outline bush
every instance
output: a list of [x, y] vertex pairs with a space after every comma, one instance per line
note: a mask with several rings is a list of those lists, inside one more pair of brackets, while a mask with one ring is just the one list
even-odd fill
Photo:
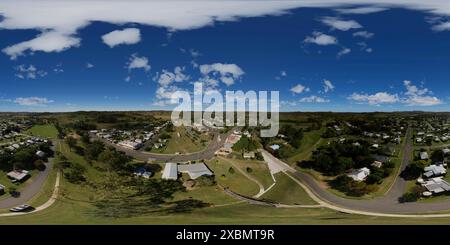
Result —
[[234, 174], [235, 172], [235, 171], [231, 166], [228, 170], [228, 171], [230, 174]]
[[247, 173], [252, 173], [253, 171], [253, 169], [249, 167], [247, 167], [246, 170]]
[[198, 185], [203, 186], [212, 186], [216, 185], [215, 177], [213, 176], [202, 176], [198, 178], [197, 177], [196, 181]]
[[425, 191], [424, 187], [420, 186], [414, 186], [411, 191], [406, 193], [401, 197], [399, 201], [402, 203], [407, 202], [415, 202], [421, 197], [423, 192]]
[[413, 180], [418, 178], [421, 176], [424, 167], [422, 163], [418, 162], [414, 162], [414, 163], [409, 164], [401, 174], [401, 177], [405, 179], [406, 180]]

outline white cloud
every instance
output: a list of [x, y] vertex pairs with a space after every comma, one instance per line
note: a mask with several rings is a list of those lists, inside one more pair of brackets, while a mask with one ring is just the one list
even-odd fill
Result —
[[368, 6], [370, 7], [362, 7], [348, 8], [344, 8], [336, 9], [336, 11], [342, 14], [368, 14], [375, 13], [383, 11], [388, 10], [388, 8], [382, 7]]
[[304, 40], [305, 43], [312, 43], [318, 45], [324, 46], [329, 45], [334, 45], [338, 43], [338, 41], [336, 37], [322, 33], [323, 32], [314, 32], [313, 31], [312, 36], [307, 36]]
[[149, 71], [151, 68], [151, 66], [150, 66], [147, 58], [143, 56], [138, 56], [138, 54], [133, 54], [130, 58], [127, 64], [127, 68], [130, 70], [135, 69], [144, 69], [145, 71]]
[[281, 15], [292, 9], [303, 7], [346, 8], [350, 5], [365, 5], [361, 7], [340, 11], [350, 13], [368, 13], [381, 8], [388, 8], [392, 7], [419, 10], [430, 14], [450, 16], [450, 6], [447, 1], [437, 0], [397, 0], [394, 5], [391, 0], [345, 0], [341, 1], [327, 0], [269, 1], [178, 1], [175, 9], [173, 1], [117, 0], [113, 1], [95, 0], [86, 1], [72, 0], [59, 1], [47, 0], [36, 1], [32, 0], [1, 0], [0, 5], [0, 12], [4, 18], [0, 21], [0, 28], [13, 30], [20, 29], [38, 30], [44, 32], [35, 39], [10, 46], [3, 51], [13, 58], [23, 54], [25, 50], [51, 52], [59, 52], [79, 45], [80, 39], [76, 37], [77, 31], [95, 21], [120, 25], [132, 23], [166, 28], [171, 31], [194, 29], [212, 25], [216, 22], [235, 21], [240, 18], [253, 17], [268, 15]]
[[14, 103], [18, 104], [22, 106], [46, 106], [46, 105], [54, 102], [55, 101], [42, 97], [19, 97], [14, 100]]
[[80, 39], [75, 37], [54, 31], [44, 32], [35, 38], [31, 40], [22, 42], [5, 48], [2, 51], [9, 56], [13, 60], [17, 59], [18, 56], [22, 56], [28, 49], [32, 52], [38, 51], [49, 52], [60, 52], [65, 50], [71, 47], [78, 47], [80, 44]]
[[432, 25], [432, 30], [437, 31], [445, 31], [450, 30], [450, 22], [443, 22], [438, 24], [437, 24], [433, 26]]
[[334, 90], [335, 88], [335, 87], [330, 80], [324, 79], [323, 82], [324, 92], [327, 93]]
[[337, 58], [339, 58], [346, 54], [350, 53], [351, 51], [351, 49], [349, 48], [342, 48], [337, 54]]
[[422, 87], [420, 88], [412, 84], [412, 82], [405, 80], [403, 84], [406, 90], [401, 97], [396, 94], [390, 94], [386, 92], [380, 92], [372, 95], [360, 93], [353, 93], [348, 99], [358, 102], [363, 103], [367, 103], [371, 105], [378, 105], [387, 103], [391, 103], [389, 104], [400, 102], [409, 106], [431, 106], [438, 105], [443, 103], [440, 99], [432, 95], [432, 91], [426, 88]]
[[165, 70], [164, 69], [161, 73], [156, 75], [155, 79], [158, 83], [161, 86], [166, 87], [170, 85], [175, 82], [181, 82], [186, 81], [190, 79], [190, 77], [184, 73], [185, 69], [186, 68], [179, 66], [175, 67], [173, 72], [172, 72]]
[[200, 65], [199, 68], [202, 75], [207, 76], [211, 75], [219, 80], [228, 86], [232, 85], [237, 80], [241, 79], [242, 75], [244, 75], [244, 72], [238, 65], [234, 64], [215, 63], [213, 64], [208, 64]]
[[405, 103], [410, 106], [430, 106], [442, 104], [442, 102], [439, 98], [432, 96], [432, 91], [431, 91], [427, 88], [418, 88], [417, 86], [413, 85], [411, 81], [405, 80], [403, 83], [406, 89], [405, 96], [407, 96], [403, 99], [403, 103]]
[[373, 37], [374, 35], [375, 34], [367, 31], [359, 31], [352, 34], [354, 35], [352, 36], [356, 37], [360, 37], [368, 39]]
[[115, 47], [115, 46], [123, 44], [128, 45], [135, 44], [139, 42], [140, 42], [141, 38], [140, 30], [136, 28], [125, 28], [127, 29], [113, 31], [102, 36], [102, 38], [103, 42], [111, 48]]
[[362, 26], [357, 22], [353, 20], [343, 20], [339, 18], [335, 17], [323, 17], [321, 20], [322, 23], [329, 26], [334, 29], [336, 29], [342, 31], [347, 31], [351, 29], [355, 29], [362, 28]]
[[310, 89], [306, 87], [301, 84], [297, 84], [297, 85], [291, 88], [290, 91], [294, 93], [295, 94], [300, 94], [304, 92], [309, 92], [310, 90]]
[[177, 91], [184, 91], [180, 88], [174, 83], [178, 83], [182, 82], [187, 81], [191, 78], [184, 73], [185, 68], [180, 66], [176, 66], [173, 72], [163, 69], [161, 73], [157, 73], [153, 80], [158, 83], [158, 87], [156, 91], [156, 99], [154, 104], [160, 106], [173, 105], [179, 102], [172, 99], [172, 95]]
[[87, 64], [86, 62], [86, 68], [89, 69], [94, 68], [94, 65], [93, 64], [88, 62]]
[[312, 96], [306, 97], [303, 98], [299, 100], [302, 103], [328, 103], [331, 101], [327, 99], [325, 99], [325, 98], [313, 95]]
[[369, 94], [355, 93], [348, 97], [348, 99], [361, 103], [367, 103], [371, 105], [392, 104], [393, 103], [399, 102], [399, 96], [396, 94], [390, 94], [386, 92], [378, 92], [378, 93], [370, 95]]
[[31, 64], [27, 66], [27, 65], [22, 64], [17, 66], [16, 65], [15, 70], [18, 72], [14, 75], [17, 77], [21, 79], [35, 79], [39, 77], [44, 77], [48, 74], [47, 73], [46, 71], [37, 69], [34, 65]]

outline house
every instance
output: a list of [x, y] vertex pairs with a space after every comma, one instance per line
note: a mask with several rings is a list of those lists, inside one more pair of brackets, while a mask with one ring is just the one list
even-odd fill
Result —
[[169, 180], [177, 180], [178, 178], [178, 171], [177, 164], [175, 163], [171, 163], [169, 162], [165, 164], [165, 167], [163, 171], [162, 178], [162, 179]]
[[3, 195], [5, 192], [5, 186], [4, 186], [0, 184], [0, 195]]
[[424, 168], [425, 173], [423, 175], [428, 178], [433, 177], [441, 176], [446, 174], [446, 168], [441, 165], [431, 165], [429, 166]]
[[131, 141], [129, 140], [124, 140], [126, 141], [122, 141], [118, 142], [118, 145], [134, 150], [138, 149], [143, 145], [142, 142]]
[[375, 161], [370, 165], [376, 168], [381, 168], [383, 166], [383, 162], [379, 161]]
[[146, 178], [144, 179], [149, 179], [153, 174], [154, 173], [150, 171], [146, 171], [148, 170], [144, 167], [142, 167], [137, 169], [136, 169], [133, 174], [136, 176]]
[[450, 154], [450, 149], [443, 149], [442, 152], [443, 150], [443, 154], [448, 155]]
[[205, 175], [208, 176], [212, 176], [213, 174], [206, 165], [206, 164], [202, 162], [203, 163], [187, 164], [178, 165], [178, 170], [176, 171], [183, 173], [187, 173], [190, 177], [192, 179], [196, 179], [200, 177]]
[[7, 177], [11, 179], [16, 181], [21, 182], [25, 180], [30, 177], [29, 172], [30, 171], [22, 170], [14, 170], [16, 171], [12, 171], [7, 174]]
[[423, 184], [421, 185], [424, 187], [430, 192], [434, 194], [439, 194], [450, 190], [450, 184], [441, 178], [433, 178], [427, 181]]
[[379, 148], [379, 144], [374, 144], [373, 143], [372, 148], [377, 149]]
[[45, 156], [45, 152], [39, 150], [39, 151], [36, 152], [36, 155], [40, 158], [46, 157]]
[[416, 143], [423, 143], [423, 139], [421, 138], [416, 138]]
[[420, 160], [428, 160], [429, 158], [428, 153], [426, 152], [420, 152]]
[[243, 154], [243, 158], [246, 159], [254, 159], [255, 157], [255, 152], [246, 152], [244, 153]]
[[364, 181], [370, 174], [370, 169], [369, 169], [366, 167], [363, 168], [355, 170], [347, 175], [347, 176], [351, 178], [355, 181]]

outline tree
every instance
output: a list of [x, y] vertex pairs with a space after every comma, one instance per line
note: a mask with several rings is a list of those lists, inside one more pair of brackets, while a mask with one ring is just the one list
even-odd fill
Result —
[[434, 162], [443, 162], [444, 160], [444, 155], [442, 151], [443, 150], [434, 150], [431, 155], [430, 159]]
[[69, 136], [67, 137], [66, 137], [65, 141], [67, 145], [71, 148], [75, 148], [75, 147], [77, 144], [77, 140], [74, 138], [70, 136]]
[[105, 146], [104, 143], [98, 140], [96, 140], [91, 143], [85, 145], [85, 158], [90, 161], [93, 160], [97, 160], [99, 155], [105, 150]]
[[405, 179], [406, 180], [412, 180], [416, 179], [420, 177], [423, 171], [424, 166], [422, 163], [418, 162], [414, 162], [410, 164], [409, 164], [401, 174], [401, 177]]

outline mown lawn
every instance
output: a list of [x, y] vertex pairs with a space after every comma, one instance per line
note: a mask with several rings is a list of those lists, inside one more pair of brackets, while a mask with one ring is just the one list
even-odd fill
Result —
[[175, 131], [171, 133], [171, 137], [167, 142], [166, 146], [158, 149], [152, 148], [151, 152], [157, 153], [168, 154], [173, 154], [177, 152], [182, 153], [180, 154], [187, 153], [198, 152], [206, 148], [209, 143], [210, 143], [211, 139], [211, 135], [199, 134], [194, 132], [182, 126], [178, 127], [174, 127]]
[[[242, 195], [251, 196], [255, 195], [259, 192], [259, 188], [257, 184], [249, 179], [243, 175], [237, 170], [228, 162], [222, 160], [218, 158], [215, 158], [206, 162], [208, 166], [211, 170], [215, 174], [217, 182], [224, 187], [228, 187], [231, 190]], [[234, 172], [232, 170], [230, 173], [230, 168], [233, 168]]]
[[42, 125], [35, 125], [23, 133], [30, 135], [47, 138], [54, 139], [56, 139], [58, 134], [58, 132], [56, 128], [53, 124], [46, 124]]
[[284, 173], [277, 173], [275, 176], [277, 182], [275, 186], [268, 192], [262, 196], [262, 199], [269, 200], [278, 203], [290, 205], [305, 205], [316, 204], [307, 194], [300, 186]]
[[228, 159], [222, 160], [221, 158], [221, 161], [229, 161], [233, 162], [236, 166], [257, 180], [263, 185], [265, 189], [269, 188], [274, 182], [267, 164], [266, 162], [254, 160], [232, 159]]

